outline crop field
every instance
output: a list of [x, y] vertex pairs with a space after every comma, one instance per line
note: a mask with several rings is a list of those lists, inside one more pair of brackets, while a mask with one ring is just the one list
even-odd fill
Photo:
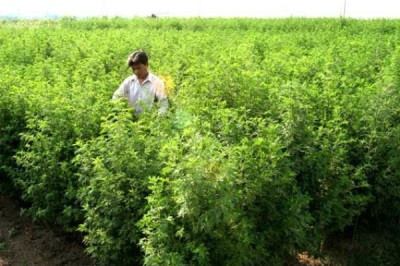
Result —
[[[307, 19], [299, 18], [277, 19], [254, 19], [102, 18], [78, 19], [66, 17], [58, 20], [0, 20], [0, 181], [12, 184], [13, 191], [25, 204], [25, 210], [35, 221], [59, 224], [65, 231], [82, 233], [87, 252], [102, 265], [284, 265], [289, 257], [300, 252], [318, 254], [323, 244], [331, 234], [357, 227], [361, 221], [397, 229], [400, 217], [400, 20]], [[170, 106], [167, 115], [159, 115], [156, 107], [135, 118], [133, 109], [123, 100], [111, 101], [113, 93], [131, 72], [125, 64], [128, 54], [141, 48], [149, 54], [149, 70], [165, 80]], [[400, 255], [393, 251], [383, 265], [393, 265], [400, 260]]]

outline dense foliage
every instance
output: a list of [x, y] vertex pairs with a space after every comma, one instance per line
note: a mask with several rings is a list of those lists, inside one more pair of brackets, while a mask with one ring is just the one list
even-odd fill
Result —
[[[15, 190], [26, 203], [28, 213], [37, 221], [56, 222], [69, 231], [81, 231], [89, 253], [104, 265], [281, 265], [292, 254], [305, 251], [316, 253], [329, 234], [353, 226], [360, 217], [397, 222], [400, 217], [400, 63], [400, 20], [304, 19], [120, 19], [84, 19], [65, 18], [58, 20], [0, 20], [0, 168], [0, 178], [13, 184]], [[156, 110], [150, 110], [137, 119], [124, 100], [110, 101], [112, 94], [129, 72], [124, 63], [127, 55], [140, 47], [149, 53], [151, 70], [163, 78], [167, 86], [171, 107], [167, 115], [159, 116]]]

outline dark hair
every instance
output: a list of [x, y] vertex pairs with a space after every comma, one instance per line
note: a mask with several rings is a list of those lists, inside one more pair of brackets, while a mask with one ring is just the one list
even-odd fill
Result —
[[148, 63], [148, 57], [146, 53], [140, 50], [133, 53], [128, 57], [127, 63], [129, 67], [131, 67], [136, 64], [143, 64], [147, 65]]

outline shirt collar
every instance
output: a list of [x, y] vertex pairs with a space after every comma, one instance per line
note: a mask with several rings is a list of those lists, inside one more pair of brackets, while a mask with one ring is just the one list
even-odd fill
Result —
[[[153, 79], [153, 74], [149, 71], [147, 76], [145, 80], [144, 79], [143, 84], [147, 82], [150, 82], [151, 83]], [[133, 79], [136, 81], [138, 81], [138, 77], [137, 79], [136, 75], [133, 75]]]
[[152, 75], [149, 71], [148, 74], [146, 78], [143, 83], [147, 82], [147, 81], [151, 82], [152, 80]]

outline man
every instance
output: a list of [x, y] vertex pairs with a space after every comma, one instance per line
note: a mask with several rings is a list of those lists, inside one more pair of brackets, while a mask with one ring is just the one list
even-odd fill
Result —
[[135, 108], [135, 113], [138, 115], [143, 112], [143, 109], [148, 109], [152, 108], [153, 104], [158, 103], [159, 113], [165, 114], [168, 108], [168, 99], [166, 93], [164, 82], [160, 78], [148, 71], [148, 57], [146, 53], [140, 50], [133, 53], [128, 57], [127, 64], [133, 71], [133, 75], [127, 77], [113, 95], [113, 99], [123, 97], [128, 99], [130, 105]]

